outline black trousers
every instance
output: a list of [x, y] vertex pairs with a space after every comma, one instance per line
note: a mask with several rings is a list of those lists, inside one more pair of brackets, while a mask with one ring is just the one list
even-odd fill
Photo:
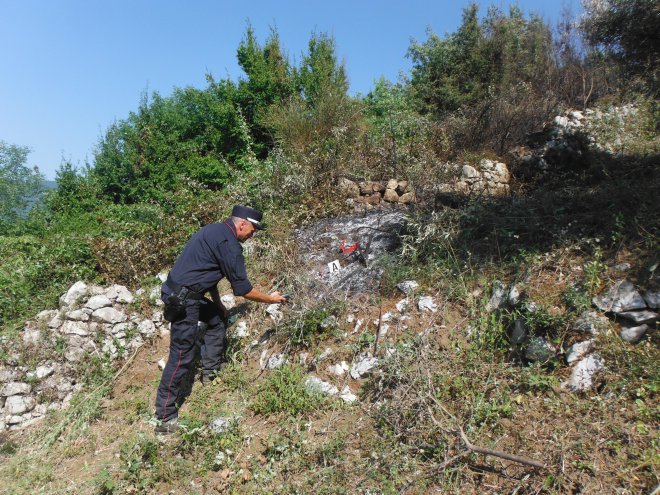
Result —
[[[178, 417], [178, 410], [192, 390], [198, 359], [201, 358], [202, 373], [211, 374], [218, 371], [224, 356], [226, 337], [226, 327], [218, 306], [211, 301], [205, 298], [198, 300], [187, 300], [184, 313], [171, 324], [169, 357], [163, 372], [156, 396], [156, 418], [165, 421]], [[169, 288], [164, 285], [161, 296], [164, 301], [170, 294]]]

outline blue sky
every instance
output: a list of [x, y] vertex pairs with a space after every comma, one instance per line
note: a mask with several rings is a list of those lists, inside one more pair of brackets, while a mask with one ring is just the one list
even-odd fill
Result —
[[[136, 108], [144, 91], [169, 95], [174, 87], [205, 87], [205, 73], [211, 73], [216, 79], [228, 77], [235, 81], [242, 76], [235, 54], [249, 20], [262, 43], [274, 26], [289, 57], [299, 59], [313, 31], [335, 36], [338, 56], [345, 61], [350, 82], [350, 92], [366, 94], [381, 75], [394, 82], [401, 72], [408, 73], [411, 64], [405, 56], [411, 40], [425, 41], [427, 27], [438, 34], [453, 33], [459, 26], [463, 9], [469, 1], [419, 0], [324, 0], [289, 1], [245, 0], [190, 0], [184, 1], [156, 0], [0, 0], [0, 141], [31, 148], [27, 165], [37, 165], [47, 179], [53, 179], [64, 158], [77, 165], [93, 161], [94, 147], [112, 121], [123, 119]], [[554, 25], [564, 6], [579, 14], [579, 0], [524, 0], [515, 1], [478, 1], [482, 15], [490, 4], [507, 10], [510, 3], [517, 3], [526, 13], [535, 12]]]

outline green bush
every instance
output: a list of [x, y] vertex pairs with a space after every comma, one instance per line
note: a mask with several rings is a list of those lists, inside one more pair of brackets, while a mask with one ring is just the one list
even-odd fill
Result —
[[296, 416], [319, 408], [324, 403], [324, 398], [319, 393], [311, 392], [305, 387], [305, 381], [306, 375], [302, 368], [288, 365], [272, 372], [258, 388], [256, 395], [250, 406], [256, 414], [267, 415], [283, 412], [291, 416]]

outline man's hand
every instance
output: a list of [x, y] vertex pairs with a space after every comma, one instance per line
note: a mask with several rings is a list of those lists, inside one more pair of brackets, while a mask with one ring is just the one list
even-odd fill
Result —
[[287, 297], [276, 291], [276, 292], [271, 293], [270, 296], [272, 300], [271, 302], [274, 303], [286, 303], [287, 301]]

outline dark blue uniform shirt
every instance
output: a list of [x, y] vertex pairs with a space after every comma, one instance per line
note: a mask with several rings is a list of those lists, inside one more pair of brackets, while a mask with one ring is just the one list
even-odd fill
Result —
[[252, 290], [252, 285], [248, 279], [241, 245], [236, 236], [234, 224], [229, 220], [223, 223], [218, 223], [205, 226], [192, 236], [179, 256], [170, 273], [171, 279], [178, 285], [188, 287], [197, 292], [203, 293], [215, 287], [222, 278], [227, 278], [235, 295], [241, 296], [246, 294]]

